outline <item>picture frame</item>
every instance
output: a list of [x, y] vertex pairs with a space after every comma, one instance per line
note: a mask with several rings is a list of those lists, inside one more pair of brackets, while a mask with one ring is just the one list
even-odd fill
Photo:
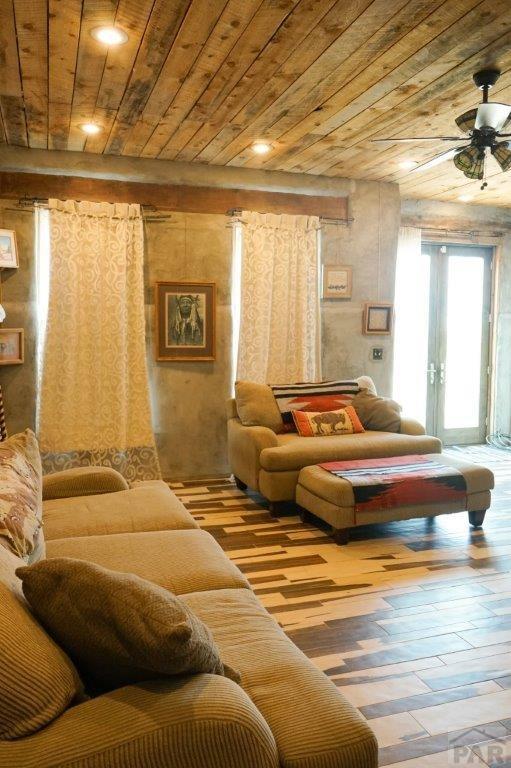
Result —
[[392, 331], [393, 315], [393, 304], [385, 302], [367, 302], [364, 307], [363, 326], [363, 333], [369, 335], [390, 335]]
[[156, 361], [214, 361], [216, 356], [216, 283], [206, 282], [161, 281], [155, 284], [156, 332]]
[[352, 278], [353, 270], [351, 266], [343, 265], [323, 265], [322, 274], [322, 299], [351, 299], [352, 295]]
[[20, 328], [0, 328], [0, 365], [9, 365], [22, 364], [24, 361], [24, 330]]
[[14, 230], [0, 229], [0, 269], [10, 268], [17, 269], [19, 266], [18, 252], [16, 234]]

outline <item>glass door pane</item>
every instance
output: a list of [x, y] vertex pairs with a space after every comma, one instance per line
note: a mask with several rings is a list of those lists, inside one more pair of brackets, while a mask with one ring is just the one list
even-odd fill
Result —
[[481, 367], [483, 325], [482, 320], [485, 279], [485, 262], [483, 257], [449, 255], [447, 275], [446, 352], [443, 377], [445, 382], [444, 409], [444, 426], [446, 430], [478, 427], [480, 422]]
[[427, 391], [428, 383], [426, 372], [428, 363], [429, 307], [430, 257], [424, 250], [420, 253], [410, 254], [401, 251], [398, 256], [396, 271], [393, 384], [393, 398], [403, 406], [403, 413], [418, 420], [422, 424], [426, 424]]

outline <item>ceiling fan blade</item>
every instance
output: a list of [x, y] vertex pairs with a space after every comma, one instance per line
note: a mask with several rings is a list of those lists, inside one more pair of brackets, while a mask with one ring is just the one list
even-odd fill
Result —
[[414, 173], [424, 171], [434, 167], [439, 164], [443, 162], [454, 158], [456, 154], [464, 148], [464, 146], [459, 146], [448, 150], [440, 154], [435, 157], [411, 170], [410, 173]]
[[505, 141], [497, 144], [492, 148], [492, 154], [495, 159], [501, 168], [503, 172], [508, 171], [511, 167], [511, 149], [509, 148], [510, 142]]
[[507, 122], [511, 112], [511, 106], [498, 103], [489, 102], [478, 105], [477, 114], [474, 127], [477, 131], [483, 128], [492, 128], [497, 131], [501, 130]]
[[436, 137], [421, 137], [399, 138], [395, 138], [373, 139], [372, 142], [384, 142], [388, 143], [407, 142], [421, 142], [432, 141], [436, 142], [441, 141], [468, 141], [471, 139], [469, 137], [457, 136], [456, 137], [450, 136], [438, 136]]

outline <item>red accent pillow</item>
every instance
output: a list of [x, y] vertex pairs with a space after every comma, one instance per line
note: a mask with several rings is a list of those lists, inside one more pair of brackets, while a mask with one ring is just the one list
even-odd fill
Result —
[[355, 410], [351, 405], [338, 410], [323, 412], [316, 412], [293, 410], [292, 415], [297, 430], [301, 437], [309, 437], [338, 435], [360, 433], [365, 431], [359, 419]]

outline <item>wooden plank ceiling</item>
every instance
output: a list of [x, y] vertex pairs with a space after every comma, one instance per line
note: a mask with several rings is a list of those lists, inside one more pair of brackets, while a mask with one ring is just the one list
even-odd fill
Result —
[[[373, 145], [370, 139], [387, 136], [457, 134], [454, 117], [479, 103], [480, 95], [471, 82], [472, 73], [487, 65], [500, 67], [503, 74], [490, 98], [511, 104], [511, 1], [503, 0], [0, 0], [0, 142], [12, 145], [164, 159], [400, 182], [403, 196], [456, 200], [461, 193], [473, 195], [474, 202], [502, 205], [511, 204], [511, 171], [503, 175], [492, 162], [488, 189], [482, 192], [449, 162], [424, 173], [410, 174], [398, 165], [405, 160], [423, 161], [447, 148], [445, 144]], [[123, 46], [106, 48], [89, 35], [92, 28], [115, 23], [130, 35]], [[257, 156], [249, 149], [254, 140], [268, 140], [273, 148], [267, 156]], [[101, 125], [101, 133], [87, 137], [78, 126], [91, 120]]]

